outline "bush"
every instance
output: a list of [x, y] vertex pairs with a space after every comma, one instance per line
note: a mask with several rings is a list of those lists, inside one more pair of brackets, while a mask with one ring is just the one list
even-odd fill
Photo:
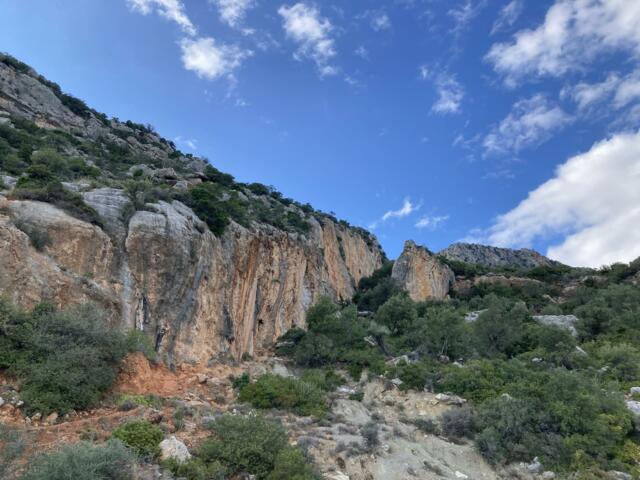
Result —
[[338, 387], [346, 383], [346, 379], [331, 369], [327, 370], [311, 369], [304, 372], [301, 378], [302, 381], [313, 385], [326, 392], [332, 392]]
[[37, 251], [42, 251], [51, 244], [51, 239], [48, 234], [47, 231], [39, 228], [38, 227], [20, 219], [14, 220], [14, 225], [20, 230], [28, 236], [31, 244]]
[[439, 419], [442, 432], [447, 436], [456, 438], [471, 437], [474, 429], [474, 413], [471, 407], [467, 406], [459, 407], [447, 411], [442, 414]]
[[184, 478], [188, 480], [227, 480], [226, 469], [219, 462], [215, 461], [208, 464], [196, 457], [193, 457], [182, 463], [172, 460], [164, 461], [163, 466], [172, 472], [177, 478]]
[[473, 323], [473, 331], [479, 351], [484, 356], [493, 357], [503, 355], [512, 356], [519, 353], [519, 344], [522, 339], [524, 331], [523, 324], [531, 318], [525, 306], [520, 303], [514, 303], [491, 295], [488, 301], [488, 309], [480, 315], [478, 319]]
[[13, 469], [14, 463], [18, 461], [22, 455], [26, 446], [26, 442], [22, 432], [0, 422], [0, 444], [3, 448], [0, 448], [0, 478], [11, 478], [10, 474]]
[[243, 372], [243, 374], [237, 377], [234, 377], [232, 381], [232, 387], [237, 390], [241, 390], [242, 389], [246, 386], [250, 384], [250, 377], [248, 373], [247, 372]]
[[146, 421], [141, 420], [129, 422], [115, 429], [112, 433], [112, 437], [117, 439], [132, 448], [138, 455], [156, 457], [159, 453], [159, 445], [164, 437], [162, 430], [158, 427]]
[[303, 454], [300, 450], [292, 447], [286, 447], [277, 455], [273, 471], [268, 475], [267, 480], [320, 480], [322, 477], [314, 472], [311, 466], [307, 464]]
[[224, 415], [208, 425], [213, 431], [214, 436], [204, 441], [197, 453], [198, 457], [208, 464], [218, 461], [227, 468], [230, 475], [249, 474], [256, 475], [259, 480], [266, 479], [275, 467], [277, 457], [281, 451], [288, 447], [287, 435], [280, 424], [266, 420], [261, 417], [246, 418], [238, 416]]
[[324, 415], [327, 409], [326, 400], [324, 392], [314, 385], [294, 378], [286, 378], [271, 374], [267, 374], [260, 377], [256, 381], [245, 386], [240, 390], [239, 401], [249, 403], [254, 407], [263, 409], [274, 408], [289, 410], [301, 415], [311, 415], [319, 417]]
[[92, 407], [111, 386], [115, 379], [119, 362], [127, 351], [123, 335], [108, 328], [102, 312], [94, 306], [82, 305], [59, 311], [49, 304], [41, 304], [29, 313], [16, 311], [10, 305], [0, 300], [0, 367], [17, 376], [22, 382], [21, 397], [24, 401], [28, 412], [40, 411], [45, 414], [55, 411], [61, 414], [73, 409], [80, 410]]
[[361, 427], [361, 431], [360, 432], [363, 437], [364, 441], [364, 446], [367, 451], [371, 452], [378, 446], [380, 442], [379, 437], [379, 431], [377, 422], [371, 421]]
[[97, 446], [86, 443], [80, 443], [63, 446], [55, 451], [42, 454], [30, 462], [26, 472], [20, 480], [94, 480], [98, 479], [119, 480], [133, 480], [133, 467], [135, 459], [131, 452], [120, 441], [112, 440], [103, 445]]
[[139, 352], [143, 354], [148, 361], [155, 362], [158, 360], [158, 356], [155, 350], [152, 342], [146, 333], [140, 330], [135, 329], [127, 331], [126, 340], [127, 351], [132, 353]]
[[417, 315], [415, 303], [405, 294], [397, 294], [385, 302], [378, 310], [375, 317], [376, 322], [381, 325], [387, 326], [390, 330], [392, 334], [398, 335], [406, 331], [413, 326], [417, 319]]

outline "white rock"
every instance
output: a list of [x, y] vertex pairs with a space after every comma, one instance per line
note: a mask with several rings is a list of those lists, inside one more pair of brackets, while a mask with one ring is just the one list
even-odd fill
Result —
[[398, 387], [404, 383], [400, 378], [395, 378], [391, 380], [391, 383], [397, 387]]
[[636, 386], [630, 388], [630, 394], [632, 395], [636, 394], [640, 394], [640, 387]]
[[457, 471], [455, 471], [455, 477], [457, 478], [464, 479], [468, 479], [469, 477], [469, 476], [461, 472]]
[[629, 400], [625, 402], [627, 408], [636, 418], [640, 418], [640, 401], [635, 401]]
[[325, 474], [325, 478], [328, 480], [350, 480], [350, 477], [340, 471], [339, 471], [334, 472]]
[[1, 397], [0, 398], [0, 407], [1, 407], [5, 404], [5, 400]]
[[179, 463], [183, 463], [188, 460], [191, 456], [185, 444], [179, 440], [175, 436], [171, 436], [170, 438], [162, 441], [159, 445], [161, 450], [161, 458], [164, 460], [171, 459], [175, 459]]

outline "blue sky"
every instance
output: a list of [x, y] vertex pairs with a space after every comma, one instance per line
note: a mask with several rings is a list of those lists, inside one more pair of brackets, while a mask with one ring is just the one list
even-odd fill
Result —
[[0, 5], [0, 49], [13, 54], [95, 108], [118, 118], [153, 124], [162, 135], [175, 141], [182, 150], [207, 157], [215, 166], [243, 180], [274, 185], [286, 195], [373, 230], [391, 258], [397, 256], [408, 238], [436, 250], [462, 239], [513, 247], [531, 246], [569, 264], [597, 266], [615, 261], [628, 261], [640, 255], [640, 2], [625, 0], [355, 0], [349, 1], [191, 0], [1, 0]]

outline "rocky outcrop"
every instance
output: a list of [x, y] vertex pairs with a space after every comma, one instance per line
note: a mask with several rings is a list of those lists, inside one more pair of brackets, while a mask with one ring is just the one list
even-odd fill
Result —
[[551, 265], [557, 263], [533, 250], [527, 249], [521, 249], [517, 250], [469, 243], [454, 243], [437, 254], [447, 259], [472, 264], [482, 265], [490, 268], [503, 267], [508, 267], [530, 269], [538, 266]]
[[[110, 320], [124, 328], [137, 328], [146, 332], [161, 352], [176, 360], [204, 362], [222, 353], [237, 357], [271, 345], [277, 337], [293, 326], [304, 327], [305, 310], [324, 294], [338, 300], [351, 299], [359, 280], [381, 266], [383, 255], [379, 246], [358, 232], [326, 219], [310, 218], [311, 230], [305, 235], [286, 232], [265, 224], [255, 224], [248, 229], [233, 222], [221, 236], [215, 236], [191, 210], [180, 202], [150, 204], [127, 220], [124, 215], [128, 202], [120, 190], [104, 188], [84, 193], [84, 197], [102, 216], [104, 229], [73, 218], [50, 204], [2, 199], [0, 221], [0, 293], [23, 307], [30, 307], [45, 299], [61, 306], [88, 301], [96, 302], [108, 311]], [[37, 250], [26, 232], [47, 234]]]
[[407, 241], [400, 257], [395, 261], [392, 271], [392, 277], [400, 286], [406, 290], [414, 301], [423, 301], [429, 299], [445, 299], [455, 280], [453, 271], [446, 265], [441, 262], [425, 248], [417, 245], [412, 241]]

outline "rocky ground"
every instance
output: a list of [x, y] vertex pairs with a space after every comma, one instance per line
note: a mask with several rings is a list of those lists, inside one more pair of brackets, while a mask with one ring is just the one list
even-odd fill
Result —
[[[451, 408], [460, 408], [463, 399], [424, 392], [402, 392], [391, 382], [381, 379], [368, 379], [365, 373], [360, 382], [352, 382], [331, 394], [331, 411], [326, 418], [319, 420], [277, 411], [268, 412], [268, 416], [279, 418], [289, 431], [291, 442], [306, 450], [327, 480], [475, 479], [480, 480], [495, 480], [509, 478], [532, 478], [524, 465], [505, 472], [497, 472], [483, 460], [469, 441], [454, 441], [422, 430], [416, 426], [425, 421], [436, 421], [441, 414]], [[271, 358], [260, 361], [222, 363], [206, 368], [185, 364], [172, 371], [161, 364], [153, 365], [138, 353], [128, 357], [114, 390], [101, 407], [90, 411], [46, 418], [24, 416], [20, 403], [11, 399], [17, 387], [8, 377], [0, 379], [0, 386], [5, 403], [0, 409], [0, 422], [13, 426], [24, 433], [28, 447], [24, 457], [79, 440], [100, 441], [108, 439], [115, 428], [127, 421], [145, 419], [160, 425], [169, 440], [174, 436], [191, 451], [209, 434], [204, 424], [217, 415], [227, 412], [243, 415], [254, 414], [248, 407], [234, 403], [236, 395], [231, 383], [232, 377], [247, 371], [253, 376], [268, 372], [286, 376], [293, 375], [280, 359]], [[148, 465], [139, 471], [139, 479], [170, 478], [158, 465]], [[126, 396], [157, 397], [158, 403], [150, 406], [121, 401]], [[358, 390], [364, 393], [362, 400], [350, 400], [349, 396]]]

